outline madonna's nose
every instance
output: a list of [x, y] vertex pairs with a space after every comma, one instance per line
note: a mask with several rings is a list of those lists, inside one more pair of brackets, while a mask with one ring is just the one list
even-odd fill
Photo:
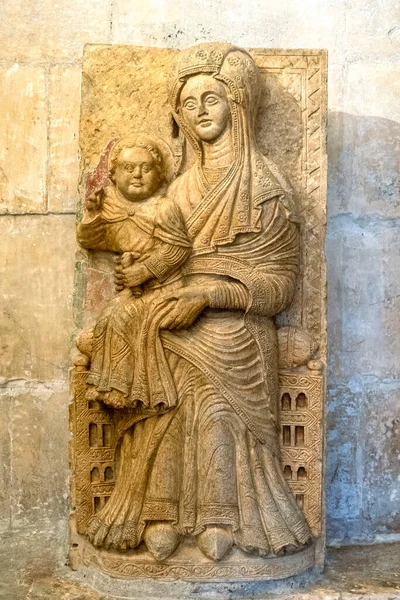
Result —
[[204, 104], [200, 103], [198, 107], [197, 114], [198, 117], [200, 117], [207, 113], [206, 106], [205, 108]]
[[134, 178], [141, 178], [142, 176], [142, 170], [140, 166], [136, 166], [133, 171], [132, 174]]

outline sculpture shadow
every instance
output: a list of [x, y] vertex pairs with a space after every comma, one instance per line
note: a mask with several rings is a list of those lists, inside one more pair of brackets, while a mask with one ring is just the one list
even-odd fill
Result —
[[378, 535], [400, 533], [400, 523], [395, 516], [398, 512], [396, 493], [400, 469], [397, 458], [400, 438], [396, 424], [396, 382], [400, 376], [399, 362], [400, 342], [396, 330], [400, 305], [400, 280], [399, 276], [400, 234], [400, 124], [390, 119], [331, 111], [329, 115], [328, 140], [328, 214], [326, 249], [328, 280], [328, 370], [327, 471], [326, 484], [328, 543], [371, 542]]

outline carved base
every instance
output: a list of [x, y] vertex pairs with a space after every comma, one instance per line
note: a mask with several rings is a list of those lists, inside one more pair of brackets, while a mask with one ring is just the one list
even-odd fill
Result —
[[[187, 541], [168, 559], [160, 563], [154, 560], [144, 547], [123, 554], [116, 552], [94, 548], [85, 538], [81, 538], [79, 563], [88, 566], [95, 566], [108, 575], [115, 578], [128, 579], [149, 578], [164, 581], [173, 581], [177, 580], [188, 581], [216, 582], [251, 581], [257, 580], [264, 581], [282, 579], [302, 574], [315, 566], [315, 543], [311, 544], [302, 550], [292, 555], [267, 559], [246, 554], [235, 548], [221, 561], [216, 563], [206, 558], [199, 550], [194, 542]], [[75, 564], [75, 568], [79, 568], [79, 564]]]

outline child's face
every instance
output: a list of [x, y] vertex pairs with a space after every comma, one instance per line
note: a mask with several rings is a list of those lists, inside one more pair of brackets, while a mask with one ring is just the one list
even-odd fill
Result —
[[160, 177], [153, 158], [149, 151], [144, 148], [137, 147], [123, 149], [118, 158], [117, 165], [114, 176], [116, 185], [120, 193], [128, 200], [133, 202], [145, 199], [152, 195], [158, 189], [160, 182]]

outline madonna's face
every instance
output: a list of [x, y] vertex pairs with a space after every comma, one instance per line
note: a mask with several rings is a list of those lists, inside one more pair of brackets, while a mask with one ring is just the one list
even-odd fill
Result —
[[210, 75], [201, 74], [189, 78], [182, 89], [180, 96], [180, 110], [184, 121], [186, 125], [192, 133], [198, 140], [211, 143], [217, 140], [224, 132], [231, 123], [230, 111], [225, 86]]

